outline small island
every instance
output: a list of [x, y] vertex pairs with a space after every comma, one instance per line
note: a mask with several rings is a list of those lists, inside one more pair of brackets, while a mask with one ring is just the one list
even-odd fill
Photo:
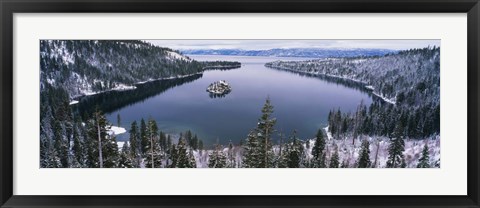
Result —
[[222, 80], [212, 83], [208, 86], [206, 91], [212, 94], [217, 95], [224, 95], [229, 93], [232, 89], [230, 85], [224, 80]]

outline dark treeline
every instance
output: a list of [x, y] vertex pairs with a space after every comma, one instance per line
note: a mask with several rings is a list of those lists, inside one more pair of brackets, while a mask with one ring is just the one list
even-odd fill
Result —
[[371, 135], [391, 137], [396, 128], [401, 128], [401, 137], [417, 139], [425, 138], [440, 133], [440, 109], [439, 105], [424, 105], [417, 107], [401, 107], [379, 101], [375, 101], [368, 107], [362, 103], [357, 107], [357, 111], [352, 113], [344, 113], [339, 109], [330, 111], [328, 117], [329, 129], [335, 138], [348, 137], [356, 137], [362, 135]]

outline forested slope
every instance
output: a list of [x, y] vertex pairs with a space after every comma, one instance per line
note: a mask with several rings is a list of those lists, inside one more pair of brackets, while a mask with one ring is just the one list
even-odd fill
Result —
[[66, 90], [71, 98], [83, 95], [87, 95], [107, 90], [116, 89], [120, 90], [132, 88], [135, 83], [164, 78], [176, 77], [201, 73], [204, 69], [219, 68], [239, 67], [241, 63], [235, 62], [198, 62], [171, 49], [159, 47], [145, 42], [133, 40], [43, 40], [40, 43], [40, 57], [41, 89], [45, 90], [47, 84]]

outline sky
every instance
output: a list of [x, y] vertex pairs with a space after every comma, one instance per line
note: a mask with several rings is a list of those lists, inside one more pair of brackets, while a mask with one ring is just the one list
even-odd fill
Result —
[[195, 49], [231, 49], [254, 50], [265, 50], [277, 48], [352, 48], [381, 49], [402, 50], [414, 48], [421, 48], [429, 46], [440, 46], [440, 40], [145, 40], [145, 41], [162, 47], [166, 47], [178, 50]]

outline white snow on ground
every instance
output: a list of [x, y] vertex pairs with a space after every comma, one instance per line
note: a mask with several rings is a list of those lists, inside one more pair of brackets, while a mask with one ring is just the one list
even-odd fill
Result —
[[329, 130], [329, 126], [326, 126], [324, 129], [327, 135], [328, 140], [331, 140], [333, 137], [330, 131]]
[[[355, 145], [352, 138], [344, 138], [328, 140], [326, 142], [326, 150], [327, 160], [329, 161], [332, 154], [333, 154], [336, 148], [339, 152], [340, 163], [344, 161], [348, 162], [349, 166], [352, 167], [358, 159], [361, 146], [362, 140], [367, 139], [370, 143], [370, 159], [373, 165], [375, 162], [376, 154], [378, 149], [377, 163], [376, 167], [385, 169], [388, 158], [388, 148], [390, 143], [390, 139], [385, 137], [373, 137], [359, 136], [359, 138], [355, 140]], [[421, 155], [425, 144], [429, 147], [430, 164], [433, 168], [437, 162], [440, 162], [440, 136], [433, 136], [433, 137], [421, 140], [411, 139], [405, 139], [405, 151], [403, 152], [407, 166], [407, 168], [415, 168]], [[315, 142], [315, 139], [310, 140]]]
[[136, 86], [130, 86], [122, 84], [117, 85], [115, 88], [114, 88], [110, 90], [120, 91], [131, 90], [136, 89]]
[[123, 146], [125, 143], [126, 142], [121, 141], [117, 141], [117, 145], [119, 150], [121, 150]]
[[193, 61], [187, 57], [184, 56], [175, 52], [169, 51], [167, 51], [167, 52], [169, 56], [170, 57], [174, 59], [177, 59], [190, 62]]
[[384, 101], [395, 105], [397, 103], [392, 99], [390, 99], [383, 96], [375, 92], [372, 92], [373, 94], [384, 100]]
[[122, 127], [112, 126], [109, 127], [111, 128], [107, 130], [108, 134], [111, 135], [117, 135], [121, 134], [126, 133], [126, 129]]
[[47, 82], [52, 85], [56, 84], [55, 83], [55, 79], [53, 79], [47, 78]]
[[76, 100], [72, 100], [69, 104], [70, 105], [74, 105], [79, 103], [80, 102]]

